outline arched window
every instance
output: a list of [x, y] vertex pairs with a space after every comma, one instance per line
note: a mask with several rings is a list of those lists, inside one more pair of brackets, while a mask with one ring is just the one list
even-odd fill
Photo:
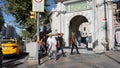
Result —
[[84, 27], [84, 31], [86, 31], [86, 27]]

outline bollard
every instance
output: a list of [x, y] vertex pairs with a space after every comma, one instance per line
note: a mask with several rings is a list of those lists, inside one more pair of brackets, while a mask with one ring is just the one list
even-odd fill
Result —
[[41, 50], [38, 50], [38, 65], [40, 65], [40, 61], [41, 57], [40, 52], [41, 54]]

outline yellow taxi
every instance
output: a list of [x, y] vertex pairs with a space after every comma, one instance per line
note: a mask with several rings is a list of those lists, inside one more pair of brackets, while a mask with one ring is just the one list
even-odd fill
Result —
[[3, 55], [20, 55], [22, 52], [22, 45], [20, 45], [19, 41], [15, 39], [3, 39], [2, 42], [1, 47], [2, 45], [2, 49]]

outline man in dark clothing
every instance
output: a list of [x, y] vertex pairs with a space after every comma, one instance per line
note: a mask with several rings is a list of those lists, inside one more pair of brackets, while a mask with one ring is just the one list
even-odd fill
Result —
[[57, 52], [59, 52], [60, 49], [62, 52], [63, 57], [67, 57], [66, 56], [64, 52], [64, 49], [63, 44], [64, 46], [63, 41], [64, 43], [62, 36], [64, 35], [62, 33], [58, 34], [57, 43], [58, 41], [58, 48]]

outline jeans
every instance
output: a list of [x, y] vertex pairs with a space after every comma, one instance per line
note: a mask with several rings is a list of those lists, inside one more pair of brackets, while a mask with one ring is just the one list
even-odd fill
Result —
[[59, 52], [59, 50], [61, 50], [63, 55], [64, 55], [64, 47], [62, 46], [61, 45], [57, 52]]
[[48, 57], [50, 58], [57, 59], [57, 51], [55, 50], [50, 50], [49, 54], [48, 52]]
[[78, 40], [78, 43], [80, 47], [81, 45], [81, 40]]

